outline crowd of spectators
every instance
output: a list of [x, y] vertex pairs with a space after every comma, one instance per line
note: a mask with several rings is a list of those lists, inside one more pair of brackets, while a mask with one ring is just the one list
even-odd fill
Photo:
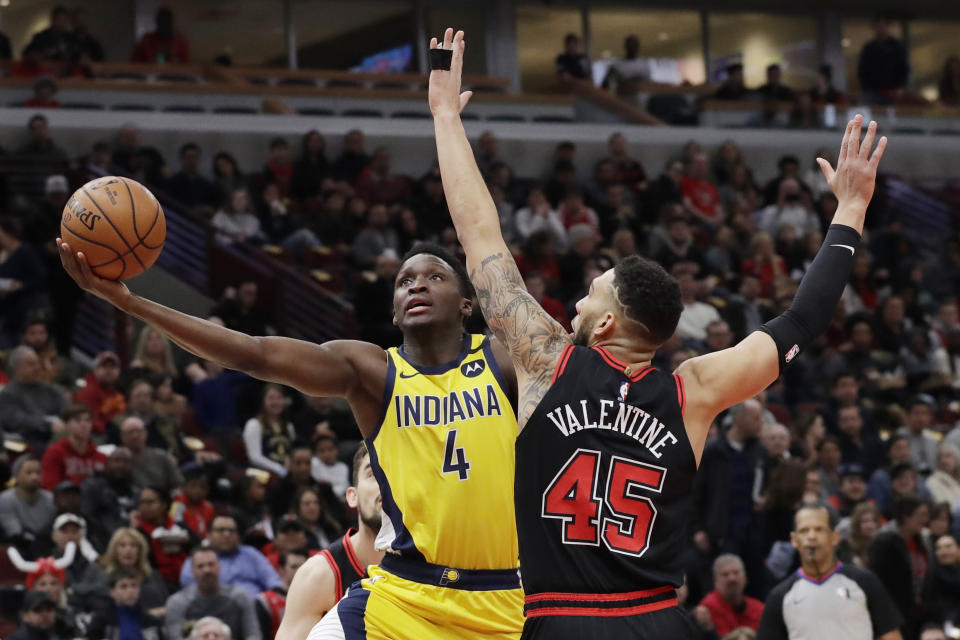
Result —
[[[339, 254], [356, 307], [360, 337], [387, 347], [398, 343], [390, 296], [401, 255], [418, 240], [432, 239], [459, 253], [437, 168], [412, 178], [393, 166], [389, 147], [368, 150], [362, 131], [347, 132], [339, 155], [329, 155], [323, 134], [308, 131], [294, 152], [282, 137], [268, 143], [262, 168], [240, 168], [228, 150], [206, 150], [186, 141], [174, 167], [156, 149], [143, 146], [133, 125], [74, 159], [57, 145], [44, 119], [32, 117], [23, 156], [41, 158], [43, 195], [9, 194], [10, 206], [0, 220], [0, 273], [4, 374], [0, 379], [0, 426], [9, 442], [0, 469], [12, 486], [0, 495], [0, 535], [30, 566], [23, 624], [56, 625], [58, 637], [110, 638], [107, 629], [155, 629], [173, 639], [212, 615], [243, 639], [270, 635], [256, 615], [258, 593], [286, 588], [300, 561], [339, 538], [355, 516], [343, 501], [359, 431], [342, 405], [257, 381], [185, 353], [149, 326], [133, 328], [126, 362], [109, 350], [74, 362], [71, 332], [78, 292], [62, 275], [52, 244], [65, 194], [101, 171], [119, 172], [142, 180], [170, 206], [208, 218], [213, 244], [278, 245], [296, 261], [319, 246]], [[898, 607], [909, 639], [927, 622], [958, 621], [960, 563], [955, 550], [960, 501], [960, 368], [960, 238], [946, 238], [941, 253], [928, 254], [913, 246], [878, 196], [847, 287], [828, 330], [763, 394], [718, 417], [700, 464], [687, 561], [687, 601], [707, 635], [757, 625], [765, 594], [798, 565], [788, 540], [797, 506], [822, 503], [839, 522], [841, 560], [874, 571]], [[771, 182], [757, 185], [734, 140], [711, 152], [690, 141], [659, 172], [643, 166], [622, 134], [611, 135], [606, 156], [586, 168], [572, 142], [557, 143], [551, 171], [537, 179], [517, 177], [490, 131], [479, 139], [477, 154], [508, 240], [529, 288], [552, 316], [567, 326], [590, 281], [627, 255], [639, 253], [659, 261], [680, 283], [684, 307], [677, 332], [658, 352], [654, 364], [671, 371], [687, 358], [727, 348], [788, 306], [838, 204], [810, 162], [784, 155]], [[209, 320], [252, 335], [283, 331], [252, 280], [231, 286], [209, 312]], [[475, 314], [468, 328], [483, 331], [483, 319]]]

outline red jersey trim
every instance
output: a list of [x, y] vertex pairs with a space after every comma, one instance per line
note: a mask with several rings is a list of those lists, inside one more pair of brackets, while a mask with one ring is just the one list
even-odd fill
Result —
[[685, 407], [685, 391], [683, 382], [681, 376], [673, 374], [677, 385], [678, 401], [682, 415], [684, 413]]
[[531, 618], [547, 616], [580, 616], [603, 617], [622, 617], [648, 613], [672, 607], [678, 606], [678, 601], [675, 597], [663, 601], [626, 608], [613, 609], [594, 607], [590, 608], [578, 607], [557, 607], [528, 610], [525, 614], [527, 618]]
[[357, 530], [350, 527], [344, 536], [343, 543], [347, 556], [354, 570], [361, 576], [366, 576], [367, 574], [366, 569], [361, 564], [352, 545], [351, 535], [357, 532]]
[[553, 385], [556, 381], [563, 373], [574, 348], [574, 344], [568, 344], [564, 349], [558, 362], [550, 385]]
[[336, 592], [335, 599], [338, 600], [342, 597], [343, 593], [342, 584], [342, 578], [340, 570], [335, 560], [332, 555], [328, 550], [324, 549], [319, 553], [326, 559], [332, 570], [335, 578], [335, 586]]
[[[623, 374], [629, 365], [616, 358], [602, 347], [597, 346], [592, 348], [602, 356], [607, 364], [621, 372]], [[640, 380], [653, 370], [653, 366], [647, 366], [633, 373], [628, 377], [630, 381], [635, 382]]]
[[549, 592], [539, 593], [525, 597], [525, 603], [532, 603], [545, 600], [591, 602], [613, 602], [652, 597], [676, 590], [671, 586], [667, 585], [658, 588], [624, 593], [600, 594], [567, 593]]

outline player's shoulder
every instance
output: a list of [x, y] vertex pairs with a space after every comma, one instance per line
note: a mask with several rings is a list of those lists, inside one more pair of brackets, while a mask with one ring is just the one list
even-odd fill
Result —
[[305, 563], [297, 570], [297, 577], [302, 576], [306, 580], [321, 580], [328, 576], [333, 577], [333, 572], [328, 549], [309, 557]]
[[775, 586], [769, 593], [766, 600], [767, 603], [782, 601], [787, 594], [791, 591], [800, 579], [797, 572], [793, 572]]

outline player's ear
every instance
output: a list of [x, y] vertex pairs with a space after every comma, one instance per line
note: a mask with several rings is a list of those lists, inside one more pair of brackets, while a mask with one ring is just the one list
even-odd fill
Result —
[[790, 532], [790, 540], [792, 545], [797, 551], [801, 551], [801, 543], [795, 531]]
[[605, 336], [610, 334], [615, 327], [616, 321], [614, 314], [608, 311], [603, 314], [599, 321], [595, 326], [593, 332], [597, 336]]
[[357, 489], [351, 486], [347, 488], [345, 495], [347, 504], [351, 509], [357, 508], [358, 504], [358, 498]]
[[469, 317], [472, 313], [472, 308], [473, 304], [471, 298], [462, 298], [461, 305], [461, 314], [465, 317]]
[[840, 532], [835, 529], [831, 531], [831, 543], [834, 549], [840, 544], [841, 536]]

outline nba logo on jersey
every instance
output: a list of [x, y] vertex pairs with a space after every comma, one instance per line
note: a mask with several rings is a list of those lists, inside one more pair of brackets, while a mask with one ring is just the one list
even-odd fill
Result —
[[623, 381], [620, 386], [618, 400], [621, 403], [625, 402], [627, 396], [629, 392], [629, 386], [630, 388], [629, 382]]
[[799, 346], [795, 343], [792, 348], [788, 352], [785, 356], [785, 362], [790, 363], [798, 354], [800, 350]]
[[472, 378], [481, 374], [485, 368], [485, 362], [481, 359], [462, 364], [460, 368], [461, 372], [465, 377]]

